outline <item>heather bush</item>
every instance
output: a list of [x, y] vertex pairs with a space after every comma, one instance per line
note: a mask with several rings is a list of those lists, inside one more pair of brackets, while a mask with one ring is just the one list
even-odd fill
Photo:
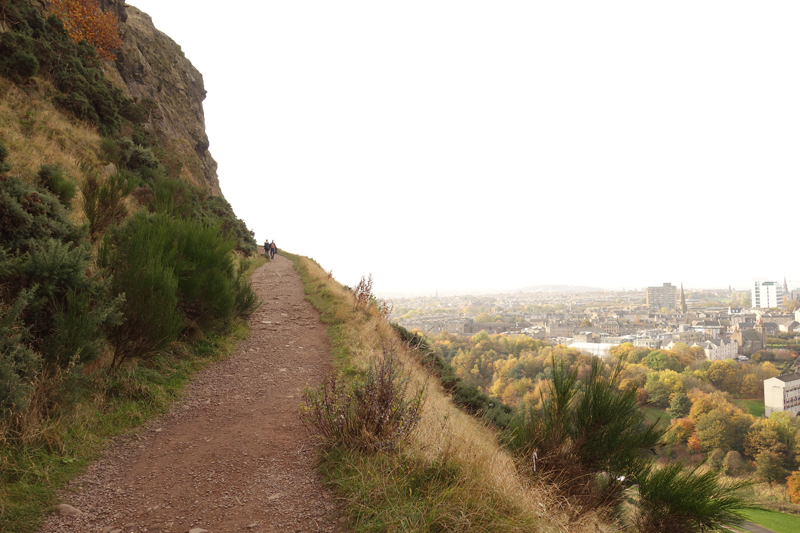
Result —
[[395, 451], [409, 436], [420, 420], [426, 392], [424, 386], [412, 387], [409, 374], [405, 372], [403, 365], [393, 347], [384, 347], [382, 353], [371, 361], [365, 376], [350, 382], [340, 375], [333, 375], [327, 382], [316, 389], [308, 389], [304, 391], [301, 409], [301, 420], [309, 432], [319, 438], [323, 444], [329, 446], [342, 445], [372, 453], [379, 451]]

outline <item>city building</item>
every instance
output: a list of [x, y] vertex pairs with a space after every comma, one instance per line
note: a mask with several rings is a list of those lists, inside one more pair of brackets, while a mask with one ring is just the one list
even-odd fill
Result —
[[796, 415], [800, 414], [800, 373], [792, 374], [770, 378], [764, 381], [765, 409], [765, 416], [770, 416], [773, 412], [782, 411], [788, 411]]
[[671, 283], [663, 283], [662, 287], [648, 287], [646, 290], [646, 305], [650, 308], [661, 309], [663, 308], [675, 310], [678, 303], [678, 296], [677, 287], [671, 285]]
[[753, 286], [751, 291], [752, 301], [753, 308], [777, 308], [783, 306], [783, 287], [779, 282], [757, 279], [753, 281]]

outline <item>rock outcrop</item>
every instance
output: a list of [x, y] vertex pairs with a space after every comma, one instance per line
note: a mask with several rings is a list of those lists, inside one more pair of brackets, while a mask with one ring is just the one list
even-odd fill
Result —
[[209, 152], [209, 141], [206, 133], [202, 103], [206, 94], [201, 74], [184, 55], [179, 45], [155, 27], [150, 16], [121, 0], [100, 0], [103, 10], [114, 12], [119, 17], [124, 43], [116, 61], [106, 64], [106, 75], [130, 97], [140, 100], [152, 99], [157, 106], [145, 128], [157, 136], [165, 152], [181, 166], [180, 174], [183, 179], [200, 186], [209, 188], [214, 194], [221, 194], [217, 174], [217, 164]]

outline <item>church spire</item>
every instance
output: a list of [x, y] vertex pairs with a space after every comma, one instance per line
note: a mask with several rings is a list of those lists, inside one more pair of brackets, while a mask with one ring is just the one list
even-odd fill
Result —
[[680, 298], [679, 304], [682, 315], [683, 313], [684, 315], [687, 311], [687, 307], [685, 299], [685, 295], [683, 285], [681, 281]]

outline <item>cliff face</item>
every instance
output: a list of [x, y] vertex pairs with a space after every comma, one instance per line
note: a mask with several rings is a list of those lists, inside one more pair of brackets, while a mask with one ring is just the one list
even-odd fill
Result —
[[156, 102], [157, 107], [146, 127], [151, 132], [156, 134], [167, 154], [181, 164], [181, 177], [199, 186], [207, 187], [215, 194], [221, 194], [217, 174], [217, 164], [209, 152], [209, 142], [206, 134], [202, 103], [206, 95], [202, 76], [184, 56], [179, 46], [169, 37], [154, 27], [151, 17], [134, 6], [126, 4], [121, 0], [100, 0], [102, 9], [117, 13], [123, 35], [124, 44], [115, 62], [106, 66], [106, 75], [130, 97], [138, 99], [149, 98]]

